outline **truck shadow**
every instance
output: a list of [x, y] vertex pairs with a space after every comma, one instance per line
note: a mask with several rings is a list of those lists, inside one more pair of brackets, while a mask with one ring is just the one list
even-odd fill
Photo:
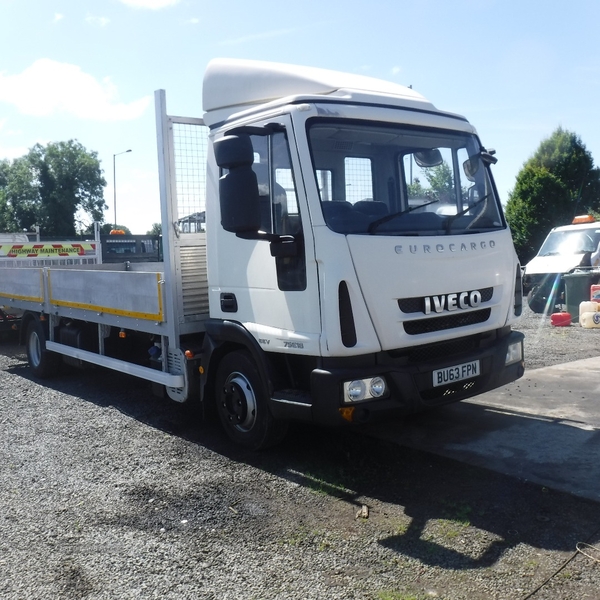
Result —
[[[286, 442], [286, 446], [299, 447], [309, 439], [311, 447], [293, 455], [295, 463], [286, 470], [302, 484], [354, 504], [357, 508], [375, 499], [375, 508], [381, 511], [381, 505], [398, 509], [405, 518], [393, 532], [378, 538], [381, 545], [396, 552], [413, 557], [428, 565], [454, 569], [478, 569], [492, 566], [510, 549], [522, 543], [547, 551], [573, 551], [577, 542], [586, 540], [600, 531], [600, 504], [530, 482], [419, 449], [415, 449], [361, 432], [331, 432], [297, 428]], [[523, 417], [508, 415], [502, 427], [511, 428]]]
[[[107, 375], [101, 368], [83, 372], [75, 371], [59, 379], [43, 382], [49, 388], [104, 407], [109, 406], [151, 427], [173, 435], [238, 463], [243, 463], [314, 492], [317, 499], [328, 498], [337, 502], [341, 527], [347, 527], [348, 517], [355, 523], [354, 514], [365, 505], [369, 508], [368, 520], [375, 531], [378, 544], [395, 553], [412, 557], [427, 565], [462, 570], [492, 567], [511, 549], [522, 543], [544, 551], [572, 552], [578, 541], [586, 541], [600, 529], [600, 504], [478, 466], [403, 445], [401, 438], [394, 441], [377, 437], [369, 430], [330, 430], [296, 424], [281, 445], [269, 451], [250, 453], [232, 445], [215, 422], [202, 421], [200, 414], [152, 395], [146, 383], [121, 374]], [[495, 420], [494, 432], [499, 433], [518, 427], [526, 417], [518, 414], [505, 414]], [[30, 371], [23, 361], [8, 369], [12, 373], [33, 381]], [[588, 443], [590, 432], [569, 428], [569, 435], [581, 436], [580, 447]], [[490, 434], [492, 424], [468, 433], [470, 440]], [[198, 498], [184, 497], [173, 500], [184, 506], [198, 501], [203, 491], [198, 491]], [[329, 510], [327, 528], [339, 525]], [[397, 422], [399, 432], [410, 423], [410, 418]], [[540, 422], [540, 426], [559, 428], [566, 425]], [[417, 423], [425, 423], [428, 415], [413, 417]], [[528, 460], [522, 456], [514, 456], [515, 461]], [[434, 426], [428, 434], [437, 435]], [[139, 528], [146, 527], [140, 517]]]

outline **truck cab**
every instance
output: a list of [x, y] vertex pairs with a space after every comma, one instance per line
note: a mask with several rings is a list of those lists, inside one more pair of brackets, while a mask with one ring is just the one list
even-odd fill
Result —
[[[204, 122], [210, 129], [206, 224], [211, 328], [226, 328], [235, 322], [256, 344], [280, 379], [269, 399], [272, 414], [338, 424], [345, 420], [363, 422], [394, 412], [405, 413], [465, 398], [514, 380], [523, 374], [522, 335], [511, 330], [521, 312], [521, 271], [489, 168], [497, 159], [481, 143], [473, 127], [461, 116], [440, 111], [410, 88], [368, 78], [313, 69], [240, 61], [217, 60], [208, 65], [204, 83]], [[224, 398], [225, 421], [239, 418], [230, 399]], [[249, 402], [238, 388], [235, 401]]]

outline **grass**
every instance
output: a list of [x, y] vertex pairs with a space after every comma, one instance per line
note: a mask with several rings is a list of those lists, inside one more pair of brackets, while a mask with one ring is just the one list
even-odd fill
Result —
[[470, 525], [470, 516], [472, 512], [472, 509], [469, 505], [461, 503], [447, 502], [444, 508], [444, 518], [448, 521], [452, 521], [466, 527]]

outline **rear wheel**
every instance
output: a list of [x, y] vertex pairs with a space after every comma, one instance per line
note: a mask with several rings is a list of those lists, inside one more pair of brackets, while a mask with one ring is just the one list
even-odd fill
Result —
[[236, 443], [254, 450], [270, 447], [280, 442], [287, 432], [287, 422], [274, 419], [269, 410], [267, 403], [267, 394], [255, 364], [247, 351], [235, 351], [225, 356], [218, 367], [216, 377], [216, 403], [220, 420], [228, 436]]
[[35, 376], [41, 378], [48, 378], [55, 374], [59, 365], [59, 355], [46, 350], [46, 343], [47, 337], [42, 323], [36, 320], [33, 320], [28, 323], [26, 334], [26, 350], [29, 364]]

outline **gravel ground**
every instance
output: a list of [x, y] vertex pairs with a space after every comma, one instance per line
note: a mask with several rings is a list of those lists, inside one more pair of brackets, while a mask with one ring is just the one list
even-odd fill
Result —
[[[250, 455], [232, 447], [214, 424], [203, 424], [192, 411], [153, 397], [144, 382], [103, 370], [73, 371], [42, 386], [32, 378], [22, 349], [9, 340], [0, 344], [0, 597], [7, 600], [38, 599], [318, 599], [421, 600], [425, 598], [523, 600], [600, 599], [600, 550], [588, 549], [596, 561], [577, 551], [578, 541], [600, 547], [600, 505], [451, 460], [389, 444], [357, 433], [296, 426], [277, 450]], [[520, 327], [526, 334], [527, 367], [532, 368], [598, 355], [600, 331], [577, 327], [554, 328], [540, 316], [526, 311]]]

